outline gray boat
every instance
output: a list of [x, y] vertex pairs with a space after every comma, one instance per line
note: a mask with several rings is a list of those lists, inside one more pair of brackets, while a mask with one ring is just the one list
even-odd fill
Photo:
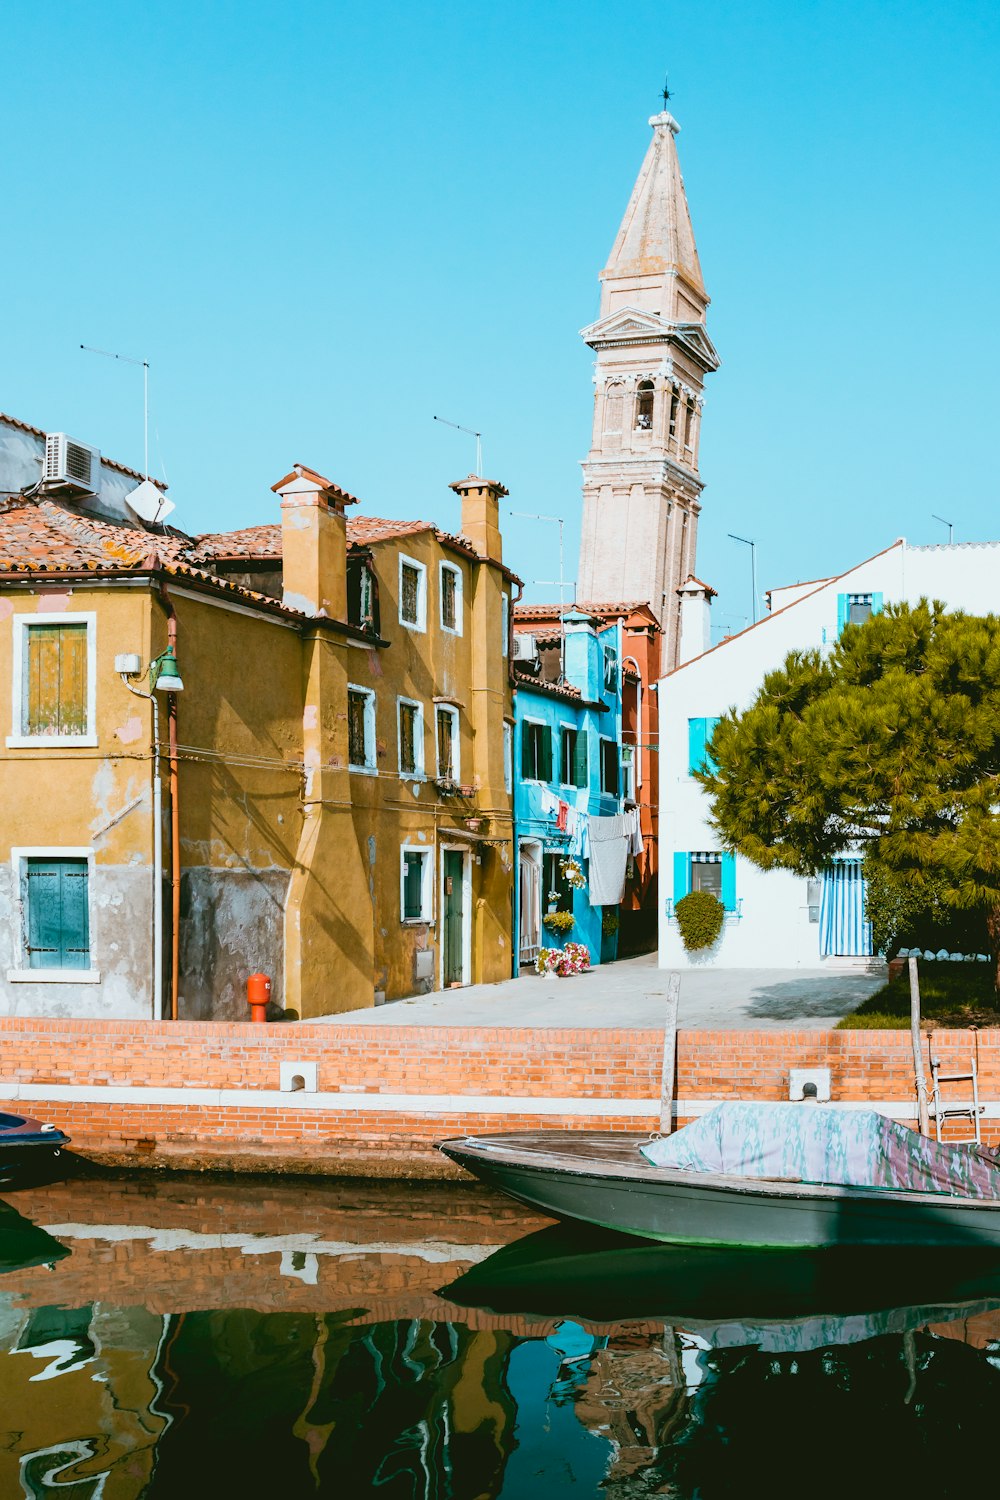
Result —
[[[473, 1136], [442, 1142], [439, 1149], [483, 1181], [521, 1202], [559, 1220], [580, 1222], [668, 1244], [769, 1248], [820, 1248], [845, 1246], [1000, 1247], [1000, 1173], [989, 1158], [964, 1146], [941, 1146], [871, 1112], [822, 1110], [800, 1106], [724, 1106], [666, 1141], [617, 1132], [549, 1131]], [[727, 1168], [726, 1147], [738, 1170], [717, 1170], [650, 1162], [647, 1152], [690, 1163], [704, 1161], [709, 1125], [724, 1144], [719, 1158]]]

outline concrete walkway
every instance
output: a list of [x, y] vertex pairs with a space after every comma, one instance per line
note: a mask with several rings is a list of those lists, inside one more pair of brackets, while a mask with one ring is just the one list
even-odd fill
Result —
[[[594, 1027], [658, 1028], [661, 1024], [668, 972], [657, 968], [655, 955], [646, 955], [602, 967], [568, 979], [531, 974], [492, 985], [472, 986], [389, 1003], [371, 1010], [355, 1011], [321, 1018], [324, 1023], [405, 1025]], [[679, 1024], [690, 1029], [828, 1029], [886, 982], [886, 968], [878, 963], [868, 971], [862, 968], [773, 970], [694, 970], [681, 972]]]

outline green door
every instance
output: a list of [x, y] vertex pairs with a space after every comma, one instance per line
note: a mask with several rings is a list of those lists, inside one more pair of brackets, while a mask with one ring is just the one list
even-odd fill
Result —
[[443, 982], [445, 986], [464, 983], [463, 944], [463, 896], [464, 856], [461, 851], [445, 850], [443, 854]]

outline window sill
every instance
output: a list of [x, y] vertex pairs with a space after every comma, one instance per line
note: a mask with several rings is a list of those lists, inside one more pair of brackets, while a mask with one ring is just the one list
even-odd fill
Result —
[[32, 736], [13, 735], [6, 737], [6, 748], [44, 749], [56, 747], [65, 748], [70, 747], [93, 748], [98, 746], [98, 739], [96, 735], [71, 736]]
[[363, 766], [350, 764], [348, 768], [350, 773], [359, 775], [376, 776], [379, 774], [377, 766]]
[[7, 970], [6, 977], [8, 983], [62, 983], [97, 984], [101, 982], [101, 972], [93, 969], [39, 969], [15, 969]]
[[400, 926], [412, 928], [432, 925], [433, 918], [429, 916], [423, 916], [411, 918], [401, 918]]
[[417, 622], [408, 621], [400, 617], [399, 623], [405, 628], [416, 633], [426, 633], [426, 624]]
[[445, 633], [457, 637], [462, 637], [464, 633], [461, 627], [447, 625], [442, 620], [440, 628]]

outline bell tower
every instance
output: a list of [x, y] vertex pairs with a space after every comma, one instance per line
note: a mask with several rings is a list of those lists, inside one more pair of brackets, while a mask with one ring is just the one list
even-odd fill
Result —
[[596, 355], [592, 447], [583, 465], [583, 515], [577, 596], [584, 602], [648, 602], [664, 630], [662, 670], [678, 664], [680, 602], [677, 591], [695, 568], [696, 535], [702, 485], [697, 464], [705, 376], [719, 367], [719, 359], [704, 327], [709, 298], [705, 291], [676, 146], [678, 123], [665, 111], [650, 118], [653, 135], [601, 281], [600, 317], [581, 334]]

